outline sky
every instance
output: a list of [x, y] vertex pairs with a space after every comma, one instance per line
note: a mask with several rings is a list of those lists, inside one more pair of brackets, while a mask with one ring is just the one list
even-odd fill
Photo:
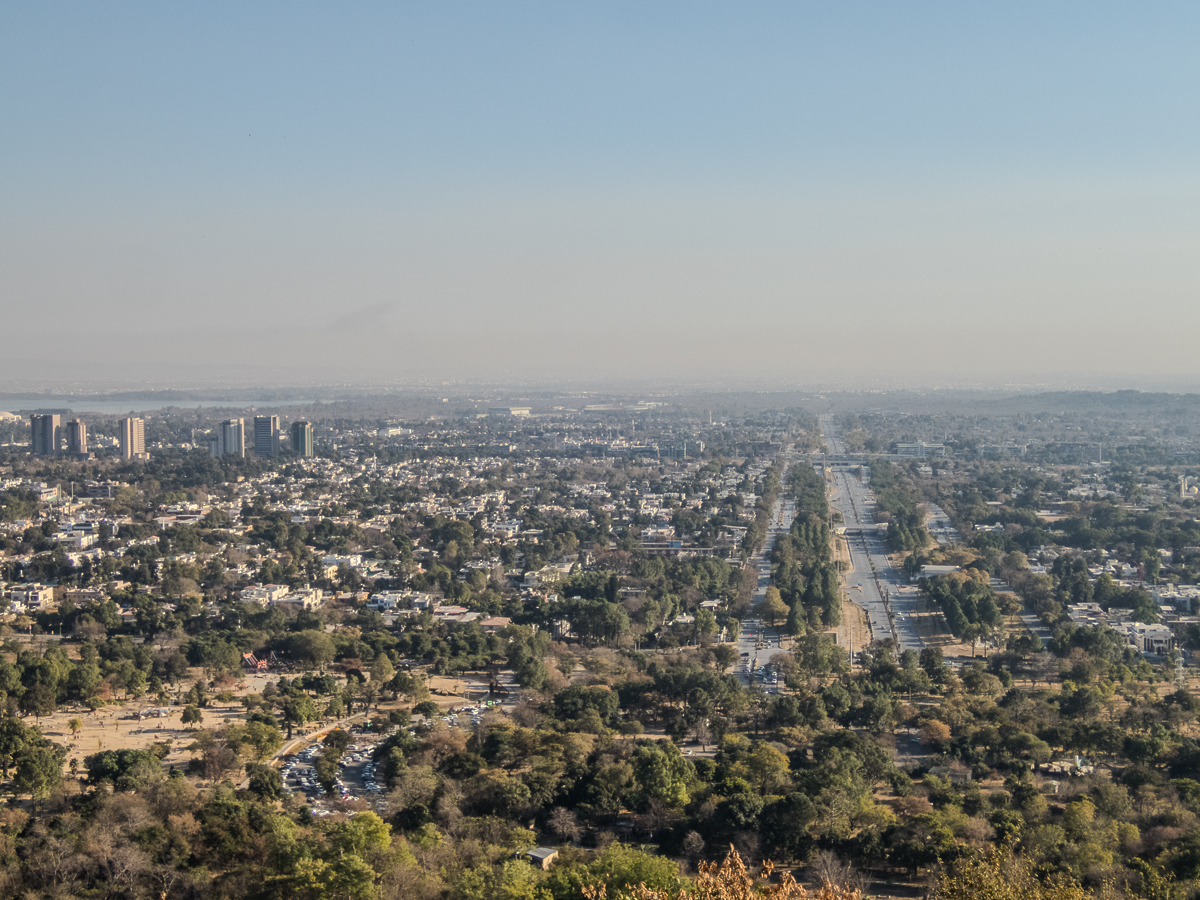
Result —
[[523, 3], [29, 3], [0, 1], [0, 387], [46, 377], [116, 385], [232, 381], [472, 379], [673, 379], [710, 384], [903, 383], [1200, 384], [1200, 7], [1193, 3]]

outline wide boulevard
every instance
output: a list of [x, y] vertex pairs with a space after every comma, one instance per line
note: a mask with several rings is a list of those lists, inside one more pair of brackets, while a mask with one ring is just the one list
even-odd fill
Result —
[[[893, 567], [887, 557], [884, 531], [877, 529], [873, 516], [875, 501], [872, 491], [850, 472], [835, 471], [831, 505], [842, 514], [853, 570], [846, 576], [850, 599], [866, 611], [874, 641], [893, 639], [900, 651], [909, 649], [920, 650], [924, 645], [913, 624], [910, 613], [917, 599], [916, 590], [908, 585], [905, 576]], [[839, 456], [844, 453], [844, 447], [831, 420], [822, 419], [824, 435], [832, 455]]]

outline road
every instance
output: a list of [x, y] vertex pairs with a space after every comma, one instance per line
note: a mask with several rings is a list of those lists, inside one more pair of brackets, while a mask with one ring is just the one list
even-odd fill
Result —
[[[917, 591], [908, 585], [906, 576], [892, 567], [887, 557], [883, 531], [876, 530], [872, 513], [875, 503], [874, 494], [853, 475], [840, 471], [835, 473], [831, 499], [833, 507], [841, 513], [846, 529], [853, 570], [846, 578], [850, 599], [866, 611], [870, 625], [873, 640], [894, 639], [899, 650], [920, 650], [924, 645], [915, 628], [911, 615], [919, 598]], [[822, 419], [821, 424], [832, 455], [844, 454], [844, 447], [831, 420]]]
[[[739, 660], [728, 672], [736, 675], [746, 684], [760, 680], [753, 676], [755, 669], [768, 661], [774, 653], [783, 652], [782, 646], [783, 632], [781, 628], [769, 628], [755, 616], [743, 620], [740, 634], [735, 644], [739, 654]], [[788, 533], [795, 517], [795, 501], [790, 498], [779, 498], [773, 507], [763, 549], [750, 558], [749, 567], [757, 576], [753, 603], [756, 607], [764, 598], [771, 579], [770, 554], [779, 535]], [[783, 470], [784, 476], [794, 461], [794, 453], [785, 453], [783, 459]]]

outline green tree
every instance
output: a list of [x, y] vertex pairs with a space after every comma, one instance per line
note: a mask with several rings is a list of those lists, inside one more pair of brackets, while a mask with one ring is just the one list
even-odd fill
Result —
[[760, 743], [751, 751], [746, 760], [747, 768], [756, 781], [760, 793], [765, 795], [778, 792], [790, 786], [788, 759], [783, 753], [768, 744]]
[[634, 773], [640, 789], [639, 793], [641, 805], [645, 806], [652, 800], [656, 800], [672, 808], [681, 808], [689, 802], [689, 789], [694, 777], [693, 767], [681, 754], [679, 748], [671, 741], [645, 742], [639, 746], [633, 758]]
[[261, 763], [253, 763], [246, 767], [249, 778], [248, 788], [251, 792], [268, 801], [282, 800], [284, 795], [282, 774], [272, 767]]
[[421, 715], [431, 721], [440, 716], [440, 708], [436, 703], [431, 700], [426, 700], [415, 705], [412, 712], [417, 715]]
[[14, 759], [15, 769], [12, 788], [19, 793], [28, 793], [36, 803], [47, 798], [51, 792], [60, 786], [63, 780], [63, 764], [66, 754], [65, 748], [46, 742], [38, 746], [28, 746], [18, 751]]
[[789, 607], [784, 603], [779, 588], [772, 586], [767, 589], [764, 599], [756, 607], [757, 614], [773, 628], [777, 625], [780, 620], [786, 619], [789, 613]]
[[317, 719], [319, 714], [311, 698], [305, 695], [284, 698], [280, 706], [281, 715], [287, 726], [287, 740], [292, 738], [294, 726], [301, 725]]
[[[546, 883], [554, 897], [606, 897], [614, 900], [624, 897], [635, 888], [641, 886], [645, 891], [658, 893], [630, 894], [652, 898], [675, 898], [683, 883], [678, 870], [678, 864], [665, 856], [617, 842], [610, 845], [589, 864], [579, 867], [557, 867], [551, 871]], [[595, 892], [595, 887], [603, 887], [604, 893]], [[715, 899], [720, 894], [711, 894]], [[752, 896], [748, 893], [739, 896]]]
[[302, 665], [322, 671], [335, 658], [335, 647], [332, 637], [323, 631], [313, 630], [305, 630], [292, 635], [289, 644], [289, 650], [292, 656]]
[[395, 670], [393, 665], [386, 655], [380, 654], [372, 663], [370, 670], [371, 681], [379, 685], [385, 685], [393, 679], [395, 675]]
[[39, 722], [41, 717], [53, 714], [57, 708], [55, 694], [52, 688], [46, 684], [39, 682], [28, 688], [19, 700], [19, 705], [22, 711], [35, 717]]

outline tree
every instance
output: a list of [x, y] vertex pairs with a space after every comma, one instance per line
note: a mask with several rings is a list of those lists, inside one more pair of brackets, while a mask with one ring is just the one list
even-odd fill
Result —
[[[582, 892], [587, 900], [727, 900], [747, 900], [754, 897], [761, 897], [767, 900], [808, 900], [810, 893], [787, 872], [780, 873], [776, 883], [758, 888], [759, 877], [773, 882], [774, 866], [766, 862], [757, 878], [749, 871], [737, 851], [732, 849], [721, 863], [700, 863], [698, 876], [693, 884], [681, 889], [676, 878], [675, 883], [663, 885], [661, 880], [617, 883], [600, 878], [584, 885]], [[824, 883], [813, 900], [860, 900], [860, 892]]]
[[293, 727], [318, 719], [318, 712], [311, 698], [305, 695], [286, 697], [280, 707], [281, 714], [287, 726], [287, 740], [292, 739]]
[[702, 639], [709, 639], [717, 632], [718, 626], [716, 618], [713, 612], [707, 609], [698, 609], [695, 615], [695, 620], [694, 624], [697, 635]]
[[261, 763], [253, 763], [246, 768], [249, 775], [249, 790], [266, 800], [278, 800], [283, 799], [283, 780], [280, 772], [272, 767]]
[[15, 769], [12, 788], [19, 793], [28, 793], [35, 802], [43, 800], [49, 796], [51, 792], [61, 785], [63, 778], [63, 763], [66, 754], [65, 749], [57, 745], [46, 742], [39, 746], [29, 746], [18, 752], [14, 759]]
[[105, 782], [111, 782], [117, 790], [128, 790], [139, 780], [139, 773], [160, 773], [162, 768], [160, 759], [151, 751], [122, 749], [115, 751], [104, 751], [87, 756], [84, 760], [84, 766], [88, 773], [89, 784], [95, 785]]
[[338, 823], [330, 829], [329, 838], [331, 846], [341, 854], [354, 854], [361, 857], [365, 857], [372, 853], [384, 851], [390, 847], [392, 840], [390, 827], [374, 812], [364, 811], [343, 822]]
[[200, 709], [195, 705], [187, 705], [183, 711], [182, 716], [182, 723], [187, 726], [195, 725], [202, 722], [202, 715]]
[[316, 757], [313, 767], [316, 779], [327, 792], [332, 794], [339, 774], [338, 759], [340, 753], [327, 748]]
[[418, 702], [428, 699], [429, 691], [424, 681], [420, 677], [399, 671], [392, 679], [389, 686], [394, 693], [413, 701]]
[[335, 696], [327, 703], [321, 718], [337, 720], [345, 715], [345, 705], [340, 697]]
[[712, 652], [718, 668], [723, 671], [736, 663], [739, 657], [736, 645], [726, 643], [722, 643], [713, 648]]
[[395, 669], [391, 662], [386, 655], [380, 654], [373, 662], [370, 669], [371, 682], [379, 686], [383, 686], [392, 680], [395, 675]]
[[328, 664], [335, 658], [335, 648], [332, 637], [323, 631], [311, 630], [305, 630], [293, 635], [290, 642], [290, 651], [293, 657], [303, 665], [323, 671]]
[[787, 757], [777, 749], [765, 743], [759, 743], [750, 753], [747, 758], [747, 766], [751, 774], [757, 780], [760, 793], [765, 794], [774, 793], [789, 784], [789, 763]]
[[693, 776], [692, 765], [683, 758], [677, 746], [671, 741], [655, 741], [641, 744], [633, 758], [634, 773], [641, 788], [641, 805], [646, 806], [652, 801], [657, 801], [672, 809], [685, 806], [689, 799], [689, 787]]
[[764, 599], [758, 605], [756, 609], [759, 616], [773, 628], [777, 625], [779, 621], [786, 618], [789, 613], [789, 608], [784, 602], [778, 588], [772, 586], [767, 588]]
[[414, 714], [423, 716], [428, 720], [432, 721], [440, 715], [440, 708], [436, 703], [431, 700], [426, 700], [415, 705], [413, 709]]
[[920, 728], [920, 736], [922, 743], [943, 750], [949, 743], [951, 739], [951, 730], [947, 724], [935, 719], [927, 722]]
[[[590, 900], [623, 900], [627, 898], [641, 900], [675, 900], [680, 884], [677, 864], [670, 859], [620, 843], [612, 843], [593, 861], [575, 873], [568, 872], [564, 866], [560, 871], [551, 870], [550, 882], [553, 887], [557, 881], [582, 878], [582, 894]], [[555, 890], [551, 892], [556, 896], [573, 896], [579, 890]]]
[[83, 724], [82, 720], [76, 717], [73, 717], [68, 721], [67, 726], [73, 738], [77, 738], [79, 732], [82, 728]]
[[555, 807], [550, 816], [548, 822], [550, 828], [561, 841], [572, 842], [578, 839], [582, 831], [575, 813], [562, 807]]
[[255, 760], [260, 762], [269, 758], [282, 746], [283, 736], [278, 727], [270, 722], [258, 720], [249, 722], [244, 726], [230, 726], [226, 733], [226, 742], [251, 756]]
[[19, 702], [21, 710], [27, 714], [33, 715], [39, 722], [41, 717], [53, 714], [57, 707], [54, 691], [46, 684], [39, 682], [28, 688], [21, 697]]
[[939, 877], [932, 895], [933, 900], [1090, 900], [1092, 895], [1075, 880], [1067, 877], [1045, 878], [1030, 858], [1013, 856], [1009, 847], [995, 849], [986, 856], [973, 855], [961, 857]]
[[682, 849], [687, 856], [694, 861], [698, 859], [704, 852], [706, 844], [703, 838], [700, 834], [693, 830], [688, 832], [684, 839]]

